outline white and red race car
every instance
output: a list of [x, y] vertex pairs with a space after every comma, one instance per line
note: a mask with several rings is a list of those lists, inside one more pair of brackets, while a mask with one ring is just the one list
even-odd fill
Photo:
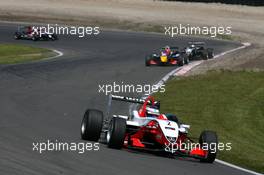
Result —
[[[187, 136], [190, 126], [185, 124], [180, 123], [176, 115], [168, 114], [160, 114], [159, 110], [160, 106], [160, 103], [150, 96], [145, 99], [141, 99], [114, 95], [110, 95], [108, 105], [106, 118], [104, 119], [102, 111], [91, 109], [86, 110], [81, 125], [81, 136], [83, 140], [98, 141], [104, 132], [105, 134], [105, 139], [109, 148], [119, 149], [124, 148], [128, 149], [133, 148], [166, 153], [173, 155], [185, 157], [190, 157], [198, 159], [203, 162], [212, 163], [216, 159], [218, 141], [216, 133], [212, 131], [203, 131], [200, 136], [199, 143], [195, 143], [192, 139]], [[110, 112], [112, 101], [113, 100], [139, 104], [139, 110], [133, 110], [131, 116], [115, 115], [110, 116]]]

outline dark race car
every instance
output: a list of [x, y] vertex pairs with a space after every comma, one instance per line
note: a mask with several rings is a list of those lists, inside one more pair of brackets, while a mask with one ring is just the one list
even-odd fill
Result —
[[189, 59], [190, 60], [203, 60], [212, 59], [214, 56], [214, 50], [211, 48], [205, 48], [205, 43], [203, 42], [190, 42], [187, 44], [189, 44], [184, 50], [184, 51], [186, 55]]
[[55, 33], [50, 34], [42, 31], [41, 33], [38, 29], [34, 29], [34, 27], [30, 26], [20, 26], [22, 27], [18, 27], [18, 28], [14, 35], [14, 39], [18, 40], [20, 39], [36, 41], [39, 40], [50, 41], [48, 40], [54, 41], [59, 39]]
[[182, 53], [184, 52], [179, 51], [179, 48], [177, 47], [172, 47], [166, 46], [161, 49], [159, 54], [157, 54], [155, 53], [150, 55], [145, 58], [145, 65], [147, 66], [156, 65], [160, 66], [169, 65], [175, 65], [182, 66], [189, 63], [189, 58]]
[[[123, 148], [128, 149], [134, 149], [154, 152], [171, 157], [172, 156], [189, 157], [197, 159], [203, 162], [212, 163], [216, 159], [218, 139], [215, 132], [206, 130], [201, 133], [199, 139], [197, 137], [197, 142], [188, 136], [188, 131], [191, 125], [187, 125], [180, 122], [176, 115], [170, 114], [163, 114], [159, 112], [160, 105], [160, 101], [155, 101], [153, 97], [150, 96], [145, 99], [138, 99], [138, 98], [110, 95], [107, 110], [105, 118], [102, 111], [94, 109], [87, 109], [84, 115], [81, 126], [81, 138], [85, 140], [98, 141], [100, 138], [105, 141], [109, 148], [119, 149]], [[133, 110], [132, 109], [129, 115], [111, 114], [111, 110], [112, 100], [137, 104], [140, 105]]]

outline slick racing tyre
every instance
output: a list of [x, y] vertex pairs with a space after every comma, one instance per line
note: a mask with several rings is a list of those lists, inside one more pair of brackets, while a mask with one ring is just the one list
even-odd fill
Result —
[[189, 64], [190, 61], [188, 56], [185, 56], [184, 58], [185, 62], [184, 60], [185, 64]]
[[56, 34], [52, 34], [51, 37], [52, 41], [58, 40], [58, 36]]
[[81, 125], [81, 138], [84, 140], [94, 141], [98, 141], [100, 137], [101, 132], [103, 124], [103, 112], [98, 110], [93, 109], [89, 109], [85, 112]]
[[[218, 138], [216, 133], [212, 131], [203, 131], [200, 136], [199, 141], [200, 145], [205, 147], [208, 148], [208, 152], [205, 158], [200, 159], [201, 162], [212, 163], [213, 163], [215, 159], [217, 154], [217, 150]], [[206, 145], [208, 146], [205, 146]]]
[[197, 52], [197, 56], [201, 57], [199, 58], [203, 60], [208, 60], [208, 51], [203, 49], [204, 50], [200, 50]]
[[179, 60], [178, 65], [179, 66], [183, 66], [185, 63], [185, 59], [183, 58], [179, 58], [178, 62]]
[[208, 60], [209, 58], [209, 57], [208, 53], [204, 53], [202, 54], [203, 56], [202, 55], [203, 60]]
[[125, 136], [126, 132], [126, 120], [122, 118], [114, 117], [113, 117], [109, 125], [109, 128], [106, 136], [107, 142], [109, 148], [120, 149], [121, 149], [124, 143]]
[[207, 54], [209, 59], [215, 58], [214, 57], [213, 49], [209, 48], [207, 50], [208, 54]]
[[150, 66], [150, 62], [151, 58], [148, 56], [146, 56], [145, 61], [145, 66]]
[[17, 40], [20, 38], [16, 35], [14, 35], [14, 39]]
[[37, 41], [38, 39], [38, 37], [34, 36], [32, 37], [32, 41]]
[[16, 34], [14, 36], [15, 41], [16, 40], [20, 39], [20, 36]]

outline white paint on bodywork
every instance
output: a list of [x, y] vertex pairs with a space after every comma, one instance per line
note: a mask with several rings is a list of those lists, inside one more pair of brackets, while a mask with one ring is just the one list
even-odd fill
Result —
[[162, 120], [156, 119], [157, 123], [158, 122], [161, 129], [164, 135], [164, 136], [169, 137], [173, 137], [178, 138], [178, 134], [179, 130], [178, 125], [176, 122], [166, 120]]
[[[165, 137], [173, 137], [177, 139], [179, 134], [179, 128], [177, 123], [172, 121], [166, 120], [161, 120], [156, 118], [146, 117], [140, 117], [137, 110], [135, 110], [133, 111], [132, 120], [127, 120], [127, 125], [134, 126], [145, 126], [151, 121], [157, 121]], [[183, 127], [182, 129], [184, 129]]]

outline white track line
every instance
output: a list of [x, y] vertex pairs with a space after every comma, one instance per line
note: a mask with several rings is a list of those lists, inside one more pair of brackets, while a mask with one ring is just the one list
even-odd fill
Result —
[[53, 51], [59, 54], [58, 55], [57, 57], [62, 56], [63, 56], [63, 52], [59, 51], [54, 49]]
[[27, 62], [22, 63], [8, 64], [3, 65], [5, 66], [13, 66], [22, 65], [35, 63], [39, 63], [47, 61], [55, 58], [60, 57], [64, 55], [63, 52], [56, 50], [53, 49], [52, 51], [56, 53], [57, 53], [57, 55], [50, 57], [44, 58], [39, 60], [35, 60]]
[[243, 168], [227, 162], [217, 159], [215, 159], [216, 162], [226, 166], [228, 166], [239, 170], [242, 171], [252, 174], [257, 175], [263, 175], [263, 174], [253, 171]]
[[[177, 68], [173, 70], [164, 76], [156, 85], [156, 86], [160, 87], [172, 77], [177, 76], [181, 76], [185, 74], [193, 68], [199, 65], [205, 61], [203, 60], [199, 60], [201, 61], [195, 61], [186, 65], [182, 67]], [[238, 170], [246, 172], [251, 174], [258, 175], [263, 175], [263, 174], [240, 167], [224, 161], [217, 159], [215, 161], [223, 165], [228, 166], [232, 168], [238, 169]], [[241, 43], [244, 45], [233, 49], [229, 50], [221, 53], [214, 56], [214, 58], [218, 58], [230, 53], [234, 52], [238, 50], [246, 48], [252, 45], [250, 44], [252, 43]], [[132, 111], [134, 107], [135, 110], [135, 106], [134, 105], [130, 105], [129, 110], [130, 114]], [[153, 93], [152, 91], [150, 94], [145, 94], [144, 93], [143, 98], [148, 96]]]
[[64, 55], [63, 52], [59, 51], [54, 49], [55, 50], [51, 50], [54, 52], [58, 54], [58, 55], [51, 57], [50, 57], [44, 60], [51, 59], [52, 59], [63, 56]]

